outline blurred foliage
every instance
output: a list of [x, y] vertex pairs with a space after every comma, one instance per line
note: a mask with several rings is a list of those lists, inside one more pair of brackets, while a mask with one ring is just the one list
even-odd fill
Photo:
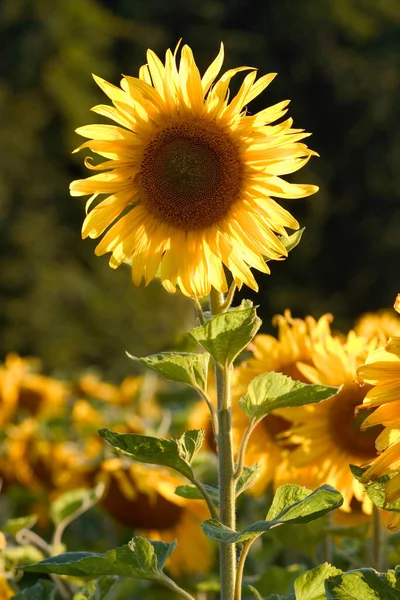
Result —
[[84, 204], [68, 196], [68, 182], [83, 175], [82, 157], [71, 157], [71, 150], [79, 143], [74, 128], [93, 121], [88, 109], [104, 99], [90, 77], [91, 71], [117, 84], [120, 73], [135, 74], [145, 59], [145, 49], [150, 46], [161, 55], [181, 37], [192, 47], [202, 71], [216, 54], [221, 39], [226, 45], [226, 68], [246, 63], [259, 68], [261, 73], [277, 70], [279, 76], [269, 90], [251, 106], [252, 112], [289, 96], [293, 100], [290, 112], [296, 125], [313, 132], [310, 145], [322, 155], [297, 176], [300, 181], [319, 184], [322, 190], [314, 198], [292, 202], [289, 208], [307, 229], [301, 244], [285, 262], [273, 264], [271, 278], [259, 274], [261, 314], [267, 317], [290, 306], [295, 315], [335, 313], [338, 326], [345, 327], [361, 312], [391, 305], [399, 286], [392, 274], [398, 271], [400, 212], [397, 208], [400, 188], [400, 139], [395, 130], [399, 112], [400, 64], [400, 5], [398, 0], [269, 0], [137, 0], [70, 0], [61, 3], [48, 0], [2, 0], [0, 7], [1, 58], [0, 65], [0, 100], [2, 159], [0, 165], [0, 356], [11, 350], [41, 356], [48, 368], [74, 372], [81, 365], [97, 364], [111, 376], [120, 378], [131, 370], [123, 350], [141, 354], [171, 346], [192, 316], [191, 304], [179, 297], [169, 296], [156, 284], [146, 289], [132, 286], [128, 269], [110, 270], [106, 257], [96, 258], [93, 253], [95, 242], [80, 240]]

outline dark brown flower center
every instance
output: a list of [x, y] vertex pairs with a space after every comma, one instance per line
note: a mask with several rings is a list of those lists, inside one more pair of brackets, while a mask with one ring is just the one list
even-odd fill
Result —
[[138, 177], [138, 183], [142, 191], [142, 199], [151, 213], [165, 223], [186, 231], [204, 229], [217, 223], [227, 215], [232, 205], [239, 199], [243, 176], [243, 165], [239, 155], [238, 148], [229, 134], [214, 122], [199, 119], [197, 120], [178, 120], [165, 127], [150, 140], [144, 152]]
[[182, 512], [182, 508], [166, 499], [158, 493], [150, 495], [137, 491], [134, 498], [128, 498], [123, 494], [117, 481], [113, 476], [106, 492], [101, 501], [102, 506], [106, 509], [108, 513], [124, 526], [134, 529], [146, 529], [163, 530], [168, 529], [174, 526], [179, 522]]
[[371, 427], [362, 432], [360, 428], [363, 422], [370, 412], [366, 410], [356, 410], [356, 407], [360, 405], [371, 386], [365, 385], [361, 387], [356, 383], [347, 383], [339, 394], [332, 399], [329, 414], [330, 433], [337, 446], [347, 453], [357, 454], [361, 460], [369, 460], [375, 457], [377, 453], [375, 446], [376, 439], [383, 429], [382, 426]]

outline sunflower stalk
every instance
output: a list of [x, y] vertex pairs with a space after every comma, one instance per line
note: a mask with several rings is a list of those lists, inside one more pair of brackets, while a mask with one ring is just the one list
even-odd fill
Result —
[[[231, 393], [230, 391], [232, 367], [215, 364], [218, 416], [218, 461], [220, 520], [222, 524], [235, 530], [236, 512], [234, 468]], [[236, 551], [235, 544], [220, 543], [220, 567], [221, 589], [221, 600], [233, 600], [235, 591], [236, 567]], [[212, 289], [210, 296], [211, 311], [213, 315], [221, 314], [224, 303], [224, 298], [222, 294]]]
[[372, 567], [378, 571], [382, 571], [383, 567], [383, 534], [381, 516], [381, 512], [379, 508], [375, 505], [373, 505], [372, 520], [372, 538], [371, 542], [372, 544], [371, 551]]

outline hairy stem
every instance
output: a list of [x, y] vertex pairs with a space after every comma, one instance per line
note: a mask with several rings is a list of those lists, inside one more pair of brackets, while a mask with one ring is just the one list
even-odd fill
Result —
[[[222, 366], [215, 364], [218, 408], [218, 462], [220, 509], [220, 519], [223, 524], [231, 529], [235, 529], [235, 493], [232, 424], [232, 412], [230, 391], [232, 366], [220, 367]], [[221, 590], [221, 600], [233, 600], [235, 588], [236, 566], [236, 551], [235, 544], [220, 543], [220, 568]], [[213, 315], [221, 313], [224, 301], [223, 295], [212, 289], [211, 296], [211, 309]]]
[[173, 580], [166, 576], [163, 576], [158, 579], [159, 582], [163, 584], [171, 590], [186, 600], [195, 600], [195, 598], [190, 594], [183, 589], [178, 586]]
[[243, 577], [245, 562], [251, 546], [256, 538], [254, 538], [244, 543], [240, 556], [237, 569], [235, 592], [234, 600], [241, 600], [242, 596], [242, 585]]
[[196, 486], [202, 495], [207, 504], [208, 507], [212, 518], [218, 519], [219, 517], [218, 512], [211, 498], [203, 484], [195, 477], [192, 478], [192, 483]]
[[235, 481], [237, 481], [242, 473], [245, 464], [245, 460], [247, 445], [251, 435], [257, 425], [260, 421], [253, 418], [250, 421], [242, 439], [241, 442], [238, 454], [237, 466], [235, 471], [234, 476]]

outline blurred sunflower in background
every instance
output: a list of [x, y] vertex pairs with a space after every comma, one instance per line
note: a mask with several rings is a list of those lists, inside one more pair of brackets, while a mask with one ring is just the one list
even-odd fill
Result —
[[214, 550], [212, 545], [202, 532], [201, 523], [209, 516], [207, 507], [203, 501], [188, 500], [179, 496], [174, 492], [177, 486], [185, 484], [186, 480], [167, 469], [142, 465], [127, 459], [114, 458], [103, 460], [93, 477], [95, 483], [104, 482], [105, 488], [100, 505], [120, 524], [132, 530], [141, 532], [151, 539], [171, 542], [177, 538], [178, 546], [167, 562], [168, 570], [175, 575], [186, 573], [208, 573], [214, 562]]
[[[140, 68], [138, 77], [123, 77], [120, 89], [95, 75], [95, 80], [114, 105], [100, 105], [93, 108], [94, 112], [111, 119], [119, 125], [89, 125], [78, 128], [77, 133], [90, 139], [77, 149], [87, 148], [108, 160], [95, 166], [86, 158], [85, 165], [90, 169], [105, 172], [70, 183], [72, 196], [92, 195], [87, 204], [87, 211], [99, 195], [105, 196], [88, 214], [83, 225], [82, 236], [96, 238], [108, 230], [95, 250], [98, 255], [111, 252], [110, 266], [115, 268], [124, 262], [131, 262], [133, 283], [149, 282], [158, 275], [168, 292], [175, 292], [177, 285], [185, 295], [202, 297], [209, 294], [212, 286], [221, 292], [228, 291], [224, 266], [230, 271], [239, 288], [244, 283], [255, 290], [259, 289], [250, 267], [269, 273], [265, 258], [278, 260], [287, 256], [287, 250], [276, 235], [288, 236], [285, 228], [298, 229], [298, 222], [271, 197], [300, 198], [315, 193], [318, 188], [312, 185], [288, 183], [279, 176], [299, 170], [315, 153], [300, 141], [309, 135], [301, 129], [292, 129], [292, 118], [274, 125], [287, 111], [287, 100], [252, 115], [246, 113], [245, 107], [267, 87], [276, 74], [263, 75], [256, 82], [257, 71], [249, 67], [230, 69], [217, 80], [224, 58], [222, 43], [219, 54], [201, 78], [190, 47], [183, 46], [178, 66], [177, 51], [166, 50], [165, 65], [151, 49], [147, 53], [147, 64]], [[229, 85], [235, 74], [249, 71], [236, 95], [229, 102]]]
[[68, 398], [69, 388], [65, 383], [45, 376], [40, 373], [40, 360], [32, 358], [22, 358], [15, 354], [8, 354], [0, 368], [0, 425], [3, 425], [15, 418], [17, 411], [19, 419], [32, 415], [54, 415], [65, 410], [65, 404]]
[[[377, 477], [388, 474], [396, 474], [386, 483], [386, 498], [388, 502], [393, 502], [400, 498], [400, 365], [400, 337], [393, 337], [382, 347], [371, 353], [364, 364], [358, 370], [358, 375], [361, 381], [368, 386], [368, 391], [364, 399], [363, 406], [369, 409], [375, 408], [374, 412], [363, 422], [362, 429], [379, 427], [385, 427], [376, 440], [376, 445], [379, 455], [366, 470], [363, 477], [364, 481], [368, 481]], [[398, 296], [394, 308], [400, 313], [400, 296]], [[398, 529], [399, 525], [396, 519], [396, 524], [392, 523], [392, 528]]]
[[[233, 411], [233, 433], [236, 447], [238, 447], [248, 424], [248, 418], [238, 405], [238, 400], [246, 393], [248, 385], [253, 378], [263, 373], [271, 371], [279, 372], [289, 376], [296, 380], [306, 381], [297, 367], [299, 359], [308, 364], [311, 360], [312, 349], [315, 342], [330, 331], [329, 324], [332, 318], [329, 314], [323, 316], [317, 321], [311, 317], [304, 319], [293, 318], [288, 309], [284, 314], [275, 316], [273, 322], [278, 328], [277, 338], [269, 335], [261, 334], [257, 335], [248, 348], [254, 355], [237, 367], [235, 374], [235, 383], [233, 391], [234, 406]], [[288, 452], [294, 448], [293, 444], [282, 438], [283, 433], [290, 427], [290, 420], [274, 412], [265, 417], [254, 431], [248, 444], [246, 455], [246, 464], [251, 465], [258, 462], [260, 469], [260, 473], [254, 485], [251, 489], [251, 493], [258, 495], [264, 492], [274, 479], [281, 464]], [[308, 478], [301, 481], [305, 486], [308, 482]], [[287, 473], [288, 464], [284, 469]], [[298, 474], [294, 480], [298, 481]]]
[[375, 441], [377, 430], [363, 431], [361, 426], [367, 415], [367, 411], [357, 409], [363, 400], [368, 388], [359, 386], [357, 380], [357, 368], [364, 362], [369, 350], [374, 346], [374, 341], [370, 342], [350, 331], [347, 338], [343, 340], [330, 334], [315, 343], [311, 355], [312, 365], [300, 362], [296, 365], [308, 383], [343, 386], [337, 395], [322, 403], [278, 412], [292, 422], [285, 434], [286, 439], [297, 446], [290, 455], [290, 464], [301, 469], [313, 468], [312, 478], [314, 487], [327, 483], [337, 488], [344, 496], [343, 511], [350, 512], [353, 500], [360, 502], [364, 511], [370, 514], [371, 504], [364, 492], [362, 485], [353, 477], [348, 465], [372, 460], [376, 456]]

